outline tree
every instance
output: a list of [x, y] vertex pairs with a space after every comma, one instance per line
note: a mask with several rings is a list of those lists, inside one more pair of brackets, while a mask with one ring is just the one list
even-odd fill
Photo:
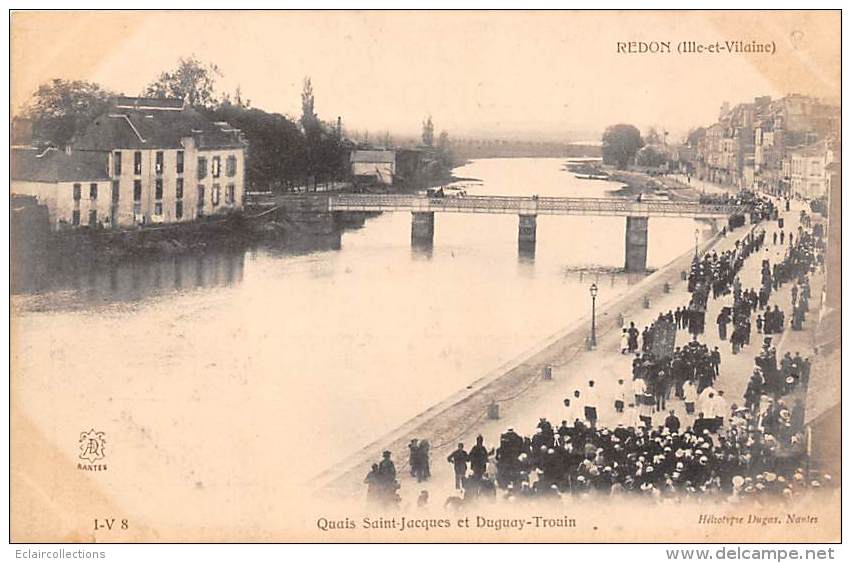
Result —
[[216, 65], [204, 63], [193, 57], [184, 58], [180, 57], [177, 67], [173, 72], [162, 72], [158, 78], [147, 86], [144, 93], [146, 96], [160, 98], [177, 98], [185, 100], [191, 107], [210, 108], [216, 106], [218, 102], [215, 90], [215, 81], [217, 77], [221, 77], [222, 73]]
[[448, 174], [452, 167], [454, 162], [448, 131], [442, 130], [439, 135], [437, 140], [438, 156], [443, 166]]
[[32, 122], [33, 140], [43, 141], [56, 146], [63, 146], [69, 143], [75, 135], [80, 132], [98, 115], [107, 110], [110, 100], [115, 94], [95, 83], [84, 81], [70, 81], [55, 79], [50, 82], [40, 85], [29, 102], [23, 109], [22, 116]]
[[437, 146], [440, 150], [445, 151], [449, 149], [449, 136], [447, 131], [442, 130], [438, 137]]
[[638, 151], [636, 158], [636, 165], [655, 168], [664, 165], [667, 161], [667, 157], [664, 153], [657, 150], [652, 145], [647, 145]]
[[268, 113], [258, 109], [242, 107], [234, 104], [224, 104], [214, 109], [203, 110], [208, 118], [215, 121], [224, 121], [241, 130], [249, 144], [247, 163], [247, 178], [249, 185], [272, 189], [302, 182], [307, 173], [304, 136], [295, 122], [280, 114]]
[[645, 144], [650, 145], [658, 145], [663, 143], [663, 138], [662, 136], [655, 127], [650, 127], [646, 134], [644, 138]]
[[231, 105], [244, 108], [249, 108], [251, 103], [250, 99], [244, 99], [241, 86], [237, 85], [237, 86], [232, 94], [226, 92], [222, 94], [221, 98], [218, 104], [218, 107]]
[[302, 104], [302, 109], [301, 124], [303, 129], [306, 133], [311, 130], [316, 128], [319, 123], [318, 117], [315, 111], [315, 105], [314, 94], [310, 77], [305, 77], [303, 83], [303, 88], [301, 96]]
[[423, 123], [422, 132], [422, 140], [424, 145], [429, 146], [433, 146], [434, 136], [434, 127], [431, 116], [430, 114]]
[[614, 165], [620, 169], [625, 169], [635, 156], [637, 152], [644, 144], [641, 138], [640, 132], [635, 126], [627, 124], [617, 124], [607, 128], [602, 136], [602, 149], [603, 159], [606, 164]]
[[692, 147], [697, 147], [700, 141], [706, 134], [706, 129], [703, 127], [699, 127], [692, 130], [688, 134], [686, 143]]

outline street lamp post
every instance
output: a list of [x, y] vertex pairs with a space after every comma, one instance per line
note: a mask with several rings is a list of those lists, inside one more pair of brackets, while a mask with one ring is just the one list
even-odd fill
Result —
[[697, 259], [698, 255], [698, 247], [699, 229], [695, 229], [694, 233], [695, 239], [695, 248], [694, 255]]
[[590, 344], [592, 349], [596, 349], [597, 342], [596, 341], [596, 298], [598, 290], [596, 283], [593, 283], [590, 288], [590, 292], [592, 299], [592, 316], [591, 331]]

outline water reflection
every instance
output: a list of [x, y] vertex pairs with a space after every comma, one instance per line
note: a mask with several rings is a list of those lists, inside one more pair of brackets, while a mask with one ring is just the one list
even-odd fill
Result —
[[533, 241], [518, 241], [518, 258], [520, 262], [526, 264], [534, 262], [535, 255], [536, 251], [536, 243]]
[[51, 258], [13, 264], [12, 289], [13, 294], [44, 295], [59, 294], [60, 298], [49, 306], [62, 308], [62, 293], [70, 290], [75, 294], [70, 301], [80, 300], [89, 304], [93, 302], [108, 303], [126, 301], [136, 301], [173, 292], [229, 286], [242, 282], [246, 258], [256, 259], [260, 256], [275, 258], [310, 255], [324, 252], [341, 250], [341, 231], [326, 235], [289, 234], [285, 237], [271, 238], [245, 248], [218, 248], [195, 252], [170, 255], [153, 255], [136, 256], [110, 262], [97, 261], [90, 255], [55, 256]]
[[90, 261], [68, 261], [60, 267], [54, 268], [49, 276], [36, 276], [25, 280], [19, 278], [16, 293], [41, 294], [72, 289], [89, 302], [135, 301], [170, 292], [232, 285], [242, 280], [246, 252], [220, 250], [198, 254], [187, 254], [159, 257], [134, 258], [116, 263], [101, 264]]
[[342, 228], [328, 234], [289, 233], [283, 237], [268, 239], [259, 245], [255, 245], [255, 250], [264, 251], [267, 255], [276, 257], [299, 256], [329, 251], [337, 251], [342, 249]]
[[431, 260], [433, 256], [434, 246], [433, 241], [415, 239], [411, 239], [411, 254], [413, 259], [420, 260]]

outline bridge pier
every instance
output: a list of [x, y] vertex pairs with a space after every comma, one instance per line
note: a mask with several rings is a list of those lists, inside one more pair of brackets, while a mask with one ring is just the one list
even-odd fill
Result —
[[628, 272], [642, 272], [646, 271], [648, 238], [648, 217], [643, 217], [627, 216], [626, 221], [625, 248], [625, 270]]
[[534, 245], [536, 241], [536, 233], [537, 215], [531, 214], [519, 214], [518, 243], [531, 243]]
[[433, 243], [434, 229], [434, 212], [412, 212], [411, 237], [412, 243], [419, 246], [426, 245], [430, 245]]
[[519, 214], [518, 238], [518, 252], [523, 257], [534, 257], [536, 242], [536, 235], [537, 215], [531, 214]]

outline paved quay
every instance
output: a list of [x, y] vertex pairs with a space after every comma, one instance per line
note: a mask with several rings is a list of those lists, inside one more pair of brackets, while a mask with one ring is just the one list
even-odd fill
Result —
[[[440, 504], [454, 493], [453, 469], [445, 459], [462, 441], [468, 451], [480, 433], [488, 448], [497, 447], [500, 435], [510, 426], [522, 435], [532, 435], [540, 417], [546, 417], [555, 426], [569, 417], [562, 401], [576, 390], [586, 390], [588, 380], [593, 379], [598, 390], [598, 426], [635, 425], [634, 415], [616, 413], [614, 407], [618, 379], [624, 379], [628, 399], [631, 395], [632, 356], [620, 354], [620, 325], [617, 318], [621, 313], [627, 326], [632, 320], [639, 329], [651, 323], [659, 314], [688, 304], [690, 295], [679, 273], [689, 267], [693, 255], [691, 251], [646, 278], [626, 294], [598, 311], [597, 350], [587, 351], [584, 340], [589, 331], [590, 318], [583, 319], [516, 362], [477, 382], [474, 390], [466, 390], [436, 406], [319, 478], [313, 485], [317, 491], [348, 499], [365, 498], [366, 486], [362, 483], [372, 463], [378, 463], [384, 448], [392, 451], [400, 482], [401, 508], [412, 506], [421, 490], [428, 491], [433, 503]], [[708, 301], [705, 333], [697, 339], [711, 348], [718, 346], [722, 356], [720, 374], [714, 388], [724, 391], [728, 405], [743, 404], [743, 395], [763, 339], [754, 326], [750, 345], [734, 356], [729, 341], [720, 341], [715, 320], [722, 307], [732, 305], [732, 294]], [[778, 222], [764, 222], [755, 226], [745, 225], [724, 237], [717, 235], [703, 245], [700, 252], [729, 250], [753, 228], [766, 230], [766, 243], [761, 250], [749, 256], [739, 274], [743, 288], [759, 288], [761, 259], [768, 258], [773, 265], [786, 255], [789, 245], [773, 245], [771, 241]], [[772, 338], [779, 359], [787, 351], [807, 357], [813, 354], [812, 330], [817, 322], [818, 300], [822, 290], [823, 275], [811, 275], [812, 305], [802, 332], [792, 332], [787, 326], [783, 333]], [[432, 479], [421, 484], [411, 477], [407, 463], [407, 444], [412, 438], [429, 440], [431, 447], [430, 462]], [[803, 202], [793, 202], [789, 213], [778, 202], [787, 232], [797, 230]], [[769, 305], [777, 304], [790, 319], [791, 284], [786, 284], [770, 296]], [[693, 416], [686, 415], [682, 400], [672, 399], [668, 405], [686, 426], [692, 423]], [[491, 421], [485, 413], [492, 399], [500, 405], [500, 419]], [[679, 330], [676, 345], [681, 347], [692, 338], [688, 332]], [[553, 380], [544, 380], [541, 375], [545, 365], [552, 366]], [[661, 425], [667, 412], [654, 414], [653, 425]], [[495, 467], [490, 463], [487, 473], [495, 475]], [[672, 286], [669, 294], [663, 291], [666, 282]], [[644, 308], [645, 295], [650, 299], [650, 308]]]

